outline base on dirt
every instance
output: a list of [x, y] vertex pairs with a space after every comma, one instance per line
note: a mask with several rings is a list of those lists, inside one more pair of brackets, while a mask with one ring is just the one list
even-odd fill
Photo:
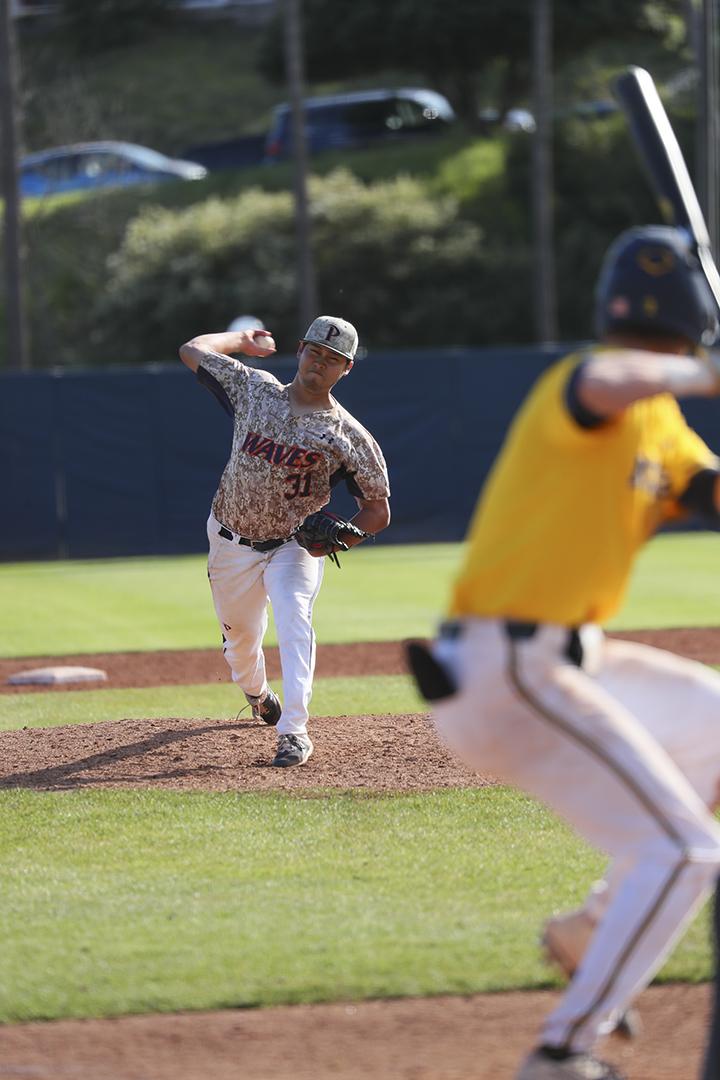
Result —
[[7, 682], [12, 685], [38, 684], [49, 685], [56, 685], [77, 682], [100, 682], [107, 681], [107, 673], [102, 669], [80, 666], [56, 665], [19, 672], [8, 677]]

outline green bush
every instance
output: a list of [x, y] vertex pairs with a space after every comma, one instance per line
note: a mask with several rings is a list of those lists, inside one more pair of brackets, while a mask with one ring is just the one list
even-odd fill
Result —
[[[559, 338], [566, 340], [585, 339], [593, 335], [594, 287], [603, 256], [610, 243], [622, 231], [632, 226], [660, 222], [660, 213], [622, 116], [618, 114], [608, 119], [588, 120], [575, 117], [560, 121], [555, 126], [553, 146], [554, 230], [558, 308]], [[508, 150], [505, 193], [506, 204], [515, 210], [517, 235], [527, 237], [526, 243], [532, 243], [531, 140], [515, 139]], [[467, 212], [484, 221], [480, 208], [468, 207]]]
[[65, 25], [72, 41], [79, 53], [91, 53], [128, 44], [139, 39], [149, 31], [161, 25], [168, 19], [171, 8], [171, 0], [63, 0], [62, 9]]
[[[214, 174], [199, 184], [172, 184], [42, 202], [26, 210], [33, 360], [37, 366], [173, 359], [179, 342], [200, 331], [222, 329], [238, 314], [252, 312], [274, 329], [282, 349], [291, 348], [298, 335], [296, 262], [290, 168], [280, 166]], [[388, 154], [357, 152], [357, 170], [366, 169], [365, 181], [342, 168], [312, 179], [311, 202], [320, 305], [356, 321], [367, 346], [387, 348], [521, 343], [534, 340], [532, 260], [531, 140], [520, 135], [488, 140], [444, 141], [437, 157], [407, 158], [419, 166], [417, 176], [388, 177]], [[614, 236], [627, 227], [659, 220], [659, 212], [620, 115], [599, 122], [568, 118], [556, 124], [554, 148], [555, 230], [560, 338], [569, 341], [588, 337], [592, 334], [593, 288], [602, 256]], [[692, 126], [686, 117], [672, 118], [691, 163]], [[386, 179], [371, 181], [380, 159]], [[329, 160], [322, 158], [316, 168], [329, 169]]]
[[[477, 226], [462, 219], [454, 200], [429, 195], [421, 183], [408, 177], [366, 186], [343, 169], [314, 180], [310, 188], [313, 237], [321, 309], [341, 314], [358, 324], [364, 343], [376, 348], [442, 344], [469, 345], [518, 338], [514, 303], [506, 299], [527, 271], [523, 261], [489, 251]], [[291, 193], [268, 193], [256, 188], [230, 200], [213, 199], [179, 213], [155, 208], [140, 214], [129, 226], [118, 252], [109, 259], [109, 281], [94, 313], [96, 359], [119, 359], [111, 344], [122, 340], [123, 360], [145, 361], [173, 357], [180, 342], [199, 332], [224, 329], [235, 315], [252, 312], [273, 329], [283, 350], [293, 346], [298, 336], [296, 257]]]

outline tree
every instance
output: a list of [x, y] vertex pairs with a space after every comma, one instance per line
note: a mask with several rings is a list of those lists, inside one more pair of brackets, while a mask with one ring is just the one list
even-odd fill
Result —
[[[449, 97], [460, 116], [472, 126], [478, 123], [478, 105], [491, 92], [502, 113], [529, 95], [533, 0], [422, 0], [397, 0], [389, 6], [385, 0], [304, 0], [304, 35], [308, 80], [321, 81], [359, 77], [388, 70], [407, 72], [423, 79]], [[553, 50], [559, 67], [569, 58], [605, 42], [620, 39], [665, 42], [683, 22], [684, 0], [575, 0], [556, 0]], [[261, 62], [266, 75], [279, 81], [282, 70], [281, 39], [277, 24], [271, 24], [265, 39]]]
[[0, 143], [2, 147], [2, 157], [0, 163], [0, 191], [3, 202], [3, 251], [7, 366], [27, 367], [27, 329], [24, 296], [24, 265], [23, 236], [18, 167], [18, 98], [17, 94], [18, 62], [13, 20], [7, 0], [0, 0]]
[[168, 19], [172, 6], [170, 0], [62, 0], [62, 13], [69, 36], [79, 53], [93, 53], [106, 49], [121, 47], [134, 41], [164, 24]]

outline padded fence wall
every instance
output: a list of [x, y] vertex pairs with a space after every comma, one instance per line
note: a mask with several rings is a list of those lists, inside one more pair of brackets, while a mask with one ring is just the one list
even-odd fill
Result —
[[[82, 371], [5, 374], [0, 377], [0, 560], [201, 552], [206, 549], [205, 523], [211, 499], [229, 451], [232, 424], [212, 396], [180, 364]], [[454, 541], [462, 538], [478, 492], [517, 407], [535, 378], [560, 352], [551, 348], [376, 353], [358, 361], [351, 375], [338, 386], [338, 399], [372, 431], [385, 452], [391, 478], [393, 521], [382, 542]], [[714, 402], [691, 402], [688, 417], [713, 449], [720, 451], [720, 407]], [[296, 370], [294, 357], [263, 364], [286, 383]], [[342, 513], [356, 508], [347, 495], [337, 494], [332, 503]]]

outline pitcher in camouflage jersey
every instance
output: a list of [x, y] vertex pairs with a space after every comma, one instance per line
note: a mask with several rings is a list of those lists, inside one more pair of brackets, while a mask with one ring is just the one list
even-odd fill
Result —
[[[208, 572], [215, 608], [223, 633], [223, 651], [234, 679], [252, 705], [254, 717], [277, 727], [278, 745], [273, 765], [284, 767], [306, 763], [314, 748], [306, 730], [315, 659], [312, 611], [323, 578], [324, 560], [312, 556], [293, 541], [293, 534], [307, 515], [326, 506], [336, 483], [344, 481], [360, 508], [353, 520], [358, 527], [373, 535], [388, 526], [390, 518], [388, 474], [381, 450], [369, 432], [336, 401], [330, 391], [353, 367], [358, 340], [355, 328], [343, 319], [324, 315], [315, 319], [298, 347], [298, 369], [292, 383], [283, 386], [271, 373], [243, 365], [233, 354], [265, 358], [276, 351], [272, 337], [259, 330], [204, 334], [181, 346], [180, 357], [235, 421], [232, 448], [217, 490], [208, 522], [209, 553]], [[283, 681], [283, 706], [268, 685], [262, 643], [268, 624], [267, 605], [272, 604], [277, 633]]]

